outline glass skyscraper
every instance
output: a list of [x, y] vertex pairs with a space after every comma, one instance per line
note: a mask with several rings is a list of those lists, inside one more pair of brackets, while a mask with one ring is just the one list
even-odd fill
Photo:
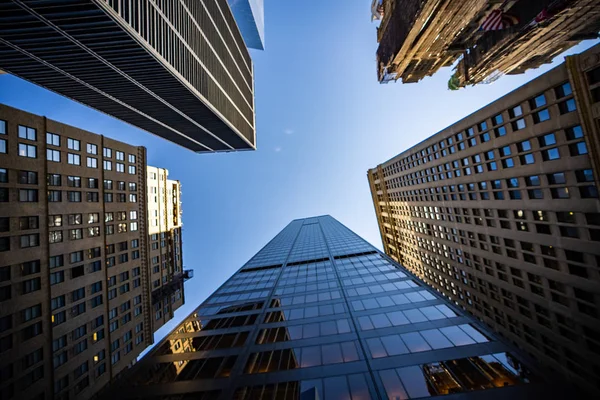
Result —
[[546, 375], [516, 354], [509, 346], [424, 284], [406, 270], [329, 215], [293, 221], [228, 280], [146, 356], [122, 376], [105, 397], [157, 399], [321, 399], [401, 399], [429, 397], [448, 394], [447, 399], [554, 398], [563, 388], [549, 383]]

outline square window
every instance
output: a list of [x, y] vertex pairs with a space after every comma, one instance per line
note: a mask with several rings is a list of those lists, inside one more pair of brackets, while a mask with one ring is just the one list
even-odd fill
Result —
[[547, 104], [546, 101], [545, 95], [543, 94], [540, 95], [530, 100], [530, 103], [531, 109], [535, 109], [536, 108], [541, 107]]
[[558, 148], [550, 148], [552, 149], [547, 149], [542, 151], [542, 157], [544, 161], [547, 161], [560, 159], [560, 154]]
[[584, 137], [583, 132], [581, 126], [578, 125], [565, 129], [565, 132], [567, 140], [572, 140]]
[[535, 124], [546, 121], [550, 119], [550, 115], [548, 109], [543, 109], [533, 114], [533, 119]]
[[573, 156], [583, 155], [588, 153], [587, 147], [585, 142], [582, 141], [577, 143], [571, 144], [569, 146], [570, 155]]
[[37, 133], [36, 129], [20, 125], [18, 127], [18, 137], [22, 139], [28, 139], [26, 140], [36, 141], [37, 139]]
[[576, 107], [576, 103], [574, 98], [572, 98], [558, 104], [559, 110], [561, 114], [564, 114], [575, 111], [577, 109]]

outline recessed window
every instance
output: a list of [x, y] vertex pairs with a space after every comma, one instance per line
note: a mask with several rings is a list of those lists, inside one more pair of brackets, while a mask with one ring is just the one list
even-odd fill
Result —
[[585, 186], [581, 186], [578, 188], [580, 193], [580, 197], [583, 198], [598, 198], [598, 191], [596, 186], [592, 185], [589, 185]]
[[495, 135], [496, 137], [500, 137], [505, 136], [507, 132], [505, 126], [501, 126], [499, 127], [494, 129]]
[[572, 94], [572, 90], [571, 86], [569, 82], [567, 82], [555, 88], [555, 92], [557, 100], [558, 99], [568, 96]]
[[593, 182], [594, 178], [592, 169], [586, 169], [582, 170], [579, 170], [575, 171], [577, 180], [579, 182]]
[[512, 158], [505, 158], [507, 159], [503, 159], [502, 162], [503, 168], [513, 168], [514, 166], [514, 162]]
[[124, 161], [124, 152], [118, 151], [116, 151], [116, 159], [119, 161]]
[[71, 187], [77, 187], [77, 188], [81, 187], [81, 177], [75, 176], [68, 176], [67, 183], [68, 186]]
[[[136, 156], [132, 154], [129, 154], [128, 157], [128, 162], [134, 164], [132, 163], [136, 163]], [[472, 132], [472, 128], [470, 128], [471, 130]]]
[[520, 156], [520, 161], [522, 165], [526, 165], [533, 164], [535, 163], [535, 159], [533, 153], [529, 153]]
[[557, 172], [559, 173], [548, 174], [547, 177], [550, 185], [559, 184], [565, 184], [566, 182], [566, 177], [564, 173], [562, 172]]
[[552, 188], [551, 190], [552, 198], [557, 199], [567, 199], [570, 197], [568, 188]]
[[587, 147], [585, 142], [582, 141], [577, 143], [571, 144], [569, 146], [570, 155], [573, 156], [583, 155], [588, 153]]
[[495, 115], [492, 119], [494, 126], [498, 125], [503, 123], [503, 118], [501, 114]]
[[6, 168], [0, 168], [0, 183], [7, 183], [8, 181], [8, 173]]
[[510, 146], [505, 146], [499, 149], [499, 150], [501, 157], [507, 156], [511, 155], [511, 151]]
[[22, 202], [38, 202], [38, 190], [34, 189], [20, 189], [19, 192], [19, 201]]
[[578, 139], [583, 137], [583, 131], [581, 126], [578, 125], [565, 129], [565, 132], [567, 140], [571, 140]]
[[51, 202], [61, 202], [62, 200], [61, 191], [57, 190], [49, 190], [48, 193], [48, 201]]
[[546, 121], [550, 119], [550, 115], [548, 109], [543, 109], [539, 111], [532, 114], [533, 115], [533, 119], [535, 124]]
[[543, 199], [543, 191], [540, 189], [529, 189], [528, 192], [529, 199]]
[[541, 107], [547, 104], [546, 99], [544, 94], [542, 94], [530, 100], [530, 105], [531, 109], [535, 109], [536, 108]]
[[539, 143], [541, 148], [542, 147], [548, 146], [552, 145], [556, 145], [556, 138], [554, 133], [550, 133], [552, 134], [547, 134], [538, 138]]
[[61, 175], [59, 174], [48, 174], [47, 177], [48, 186], [61, 186]]
[[525, 120], [522, 118], [512, 122], [512, 127], [513, 131], [517, 131], [525, 128], [526, 126]]
[[560, 154], [558, 148], [551, 148], [542, 151], [542, 157], [544, 161], [547, 161], [560, 159]]
[[564, 114], [575, 111], [577, 109], [576, 107], [576, 103], [574, 98], [572, 98], [558, 104], [559, 110], [561, 114]]
[[3, 139], [0, 139], [0, 154], [6, 154], [7, 152], [7, 141]]
[[47, 149], [47, 156], [46, 156], [48, 161], [57, 162], [61, 162], [60, 151], [51, 149]]
[[519, 105], [509, 109], [509, 114], [510, 118], [514, 118], [522, 115], [523, 114], [522, 107]]
[[116, 171], [119, 172], [124, 173], [125, 171], [125, 165], [122, 163], [116, 163]]
[[526, 184], [528, 186], [539, 186], [540, 184], [540, 180], [539, 176], [535, 175], [533, 175], [525, 178]]
[[29, 171], [19, 171], [19, 183], [22, 184], [28, 184], [32, 185], [38, 183], [38, 176], [37, 172]]

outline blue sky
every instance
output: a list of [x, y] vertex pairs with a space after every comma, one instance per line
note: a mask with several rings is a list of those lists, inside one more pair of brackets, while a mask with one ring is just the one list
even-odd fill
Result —
[[[293, 219], [329, 213], [380, 249], [381, 243], [365, 172], [551, 68], [546, 66], [519, 76], [506, 76], [491, 85], [482, 85], [453, 92], [446, 90], [451, 69], [447, 68], [417, 84], [398, 84], [379, 85], [376, 80], [375, 52], [377, 47], [375, 25], [370, 22], [370, 0], [343, 1], [267, 0], [265, 6], [265, 52], [253, 51], [255, 77], [258, 150], [254, 152], [198, 155], [91, 109], [11, 76], [0, 75], [0, 102], [18, 108], [126, 142], [148, 147], [148, 164], [169, 169], [171, 178], [182, 180], [184, 260], [185, 268], [194, 270], [195, 277], [186, 284], [186, 304], [176, 312], [175, 319], [158, 332], [155, 339], [159, 340], [287, 224]], [[578, 53], [596, 42], [584, 42], [567, 53]], [[553, 65], [564, 60], [560, 55]]]

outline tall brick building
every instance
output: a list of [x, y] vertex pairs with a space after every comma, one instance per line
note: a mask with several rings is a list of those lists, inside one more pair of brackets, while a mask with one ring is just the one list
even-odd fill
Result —
[[433, 287], [479, 318], [545, 364], [560, 372], [573, 382], [591, 391], [600, 391], [600, 269], [600, 203], [598, 199], [600, 91], [600, 46], [596, 46], [579, 55], [567, 57], [566, 62], [479, 110], [369, 171], [368, 176], [385, 252]]
[[[184, 276], [181, 261], [181, 235], [164, 246], [159, 241], [162, 225], [149, 232], [146, 148], [133, 146], [0, 104], [0, 372], [0, 391], [2, 399], [57, 398], [88, 398], [134, 361], [141, 351], [153, 342], [153, 332], [169, 318], [155, 318], [151, 280], [155, 242], [163, 254], [173, 250], [173, 257], [163, 256], [160, 269], [173, 272], [165, 279], [161, 278], [159, 287], [169, 287], [173, 276]], [[175, 299], [172, 304], [163, 304], [171, 311], [183, 303], [183, 287], [162, 296], [160, 301]], [[179, 209], [179, 191], [176, 204]], [[179, 260], [176, 266], [171, 258]]]

